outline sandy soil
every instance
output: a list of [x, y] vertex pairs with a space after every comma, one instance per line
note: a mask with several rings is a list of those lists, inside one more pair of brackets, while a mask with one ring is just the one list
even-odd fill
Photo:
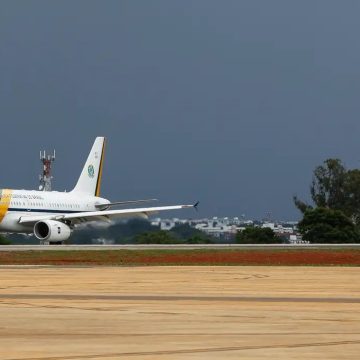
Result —
[[296, 359], [358, 359], [360, 352], [360, 268], [342, 267], [115, 267], [64, 268], [60, 267], [31, 267], [10, 266], [0, 268], [0, 358], [4, 360], [15, 359], [65, 360], [76, 359]]

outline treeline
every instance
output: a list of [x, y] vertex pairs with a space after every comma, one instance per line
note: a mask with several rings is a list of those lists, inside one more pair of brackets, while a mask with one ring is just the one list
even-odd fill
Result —
[[11, 244], [11, 241], [2, 235], [0, 233], [0, 245], [7, 245]]
[[[176, 225], [171, 231], [162, 231], [159, 226], [154, 226], [148, 221], [140, 219], [131, 219], [131, 220], [104, 226], [104, 224], [90, 224], [82, 228], [74, 231], [69, 241], [72, 244], [85, 244], [110, 241], [116, 244], [201, 244], [211, 243], [216, 240], [201, 231], [191, 227], [187, 224]], [[7, 236], [8, 239], [3, 238], [4, 243], [21, 244], [37, 244], [40, 242], [33, 236], [28, 236], [13, 234]], [[1, 246], [1, 237], [0, 244]]]
[[160, 230], [159, 226], [153, 226], [149, 221], [137, 219], [132, 219], [126, 222], [117, 223], [106, 227], [97, 228], [93, 226], [89, 226], [82, 230], [74, 232], [71, 242], [80, 244], [83, 243], [89, 243], [89, 240], [106, 239], [112, 240], [117, 244], [180, 244], [185, 243], [193, 244], [212, 243], [214, 239], [208, 236], [203, 232], [194, 228], [187, 224], [183, 224], [177, 225], [169, 231]]
[[280, 237], [270, 228], [263, 228], [250, 226], [241, 231], [238, 232], [236, 236], [236, 242], [240, 244], [267, 244], [282, 243], [286, 243], [287, 239]]

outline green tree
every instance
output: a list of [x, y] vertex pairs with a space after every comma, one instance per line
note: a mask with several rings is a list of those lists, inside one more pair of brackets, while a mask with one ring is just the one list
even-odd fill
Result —
[[345, 215], [343, 211], [320, 207], [315, 209], [310, 209], [306, 211], [302, 220], [299, 224], [299, 230], [303, 237], [303, 239], [312, 243], [352, 243], [359, 242], [359, 234], [355, 225], [352, 220]]
[[239, 231], [236, 236], [236, 242], [242, 244], [263, 244], [282, 243], [283, 241], [275, 235], [274, 231], [269, 228], [249, 227], [241, 231]]
[[360, 225], [360, 170], [357, 169], [347, 170], [339, 159], [327, 159], [322, 165], [315, 168], [312, 183], [310, 188], [310, 192], [314, 207], [302, 201], [295, 196], [294, 201], [296, 206], [303, 214], [308, 210], [319, 207], [327, 208], [341, 211], [356, 223]]
[[353, 170], [349, 170], [347, 173], [344, 186], [345, 199], [345, 203], [343, 209], [342, 209], [345, 214], [353, 220], [356, 224], [360, 224], [360, 170], [355, 169]]
[[173, 237], [170, 232], [159, 230], [161, 231], [151, 232], [147, 232], [139, 234], [135, 236], [134, 240], [136, 244], [172, 244], [181, 243], [183, 242]]
[[188, 244], [209, 244], [213, 242], [207, 237], [202, 235], [193, 235], [193, 236], [185, 240], [187, 241], [184, 241]]
[[4, 237], [5, 236], [0, 235], [0, 245], [7, 245], [11, 244], [11, 241]]
[[[323, 164], [315, 168], [311, 185], [310, 190], [312, 200], [316, 207], [325, 207], [343, 210], [346, 206], [346, 198], [345, 185], [348, 173], [345, 167], [339, 159], [326, 159]], [[312, 207], [312, 206], [302, 201], [295, 196], [294, 201], [297, 208], [303, 213]]]
[[323, 165], [317, 167], [314, 172], [314, 176], [311, 187], [311, 195], [313, 200], [317, 207], [327, 207], [335, 209], [340, 209], [344, 207], [345, 203], [345, 184], [347, 172], [346, 168], [339, 159], [327, 159]]
[[179, 224], [181, 225], [177, 225], [169, 232], [177, 239], [185, 241], [187, 243], [211, 243], [213, 239], [213, 238], [208, 235], [202, 231], [193, 227], [192, 227], [188, 224]]
[[190, 238], [196, 234], [197, 236], [200, 232], [201, 234], [200, 230], [196, 229], [192, 227], [188, 224], [180, 224], [175, 226], [171, 229], [171, 233], [172, 233], [176, 236], [182, 239]]

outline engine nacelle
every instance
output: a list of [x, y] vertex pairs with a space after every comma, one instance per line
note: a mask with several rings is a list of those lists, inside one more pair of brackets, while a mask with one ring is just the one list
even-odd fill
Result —
[[68, 239], [71, 234], [71, 230], [69, 226], [61, 222], [53, 220], [44, 220], [36, 223], [34, 227], [34, 234], [36, 238], [43, 242], [54, 243], [60, 243]]

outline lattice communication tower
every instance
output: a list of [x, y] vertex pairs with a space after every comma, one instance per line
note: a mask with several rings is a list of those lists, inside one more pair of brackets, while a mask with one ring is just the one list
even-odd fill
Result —
[[52, 155], [46, 154], [45, 149], [44, 151], [40, 151], [40, 160], [43, 166], [42, 174], [39, 175], [40, 184], [39, 186], [39, 190], [42, 191], [51, 191], [52, 189], [52, 178], [53, 180], [52, 171], [52, 164], [55, 160], [55, 150], [54, 150]]

